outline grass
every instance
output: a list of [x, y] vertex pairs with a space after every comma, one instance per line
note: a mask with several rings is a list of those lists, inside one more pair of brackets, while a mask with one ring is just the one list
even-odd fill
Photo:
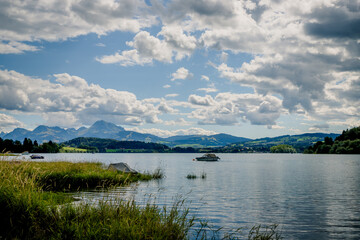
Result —
[[184, 239], [192, 222], [186, 218], [187, 211], [179, 212], [179, 204], [169, 209], [161, 209], [154, 205], [148, 204], [144, 207], [137, 207], [134, 201], [126, 202], [120, 200], [111, 202], [103, 201], [97, 206], [83, 204], [77, 205], [67, 204], [73, 200], [63, 191], [80, 190], [85, 188], [117, 186], [135, 181], [162, 177], [163, 173], [158, 169], [153, 175], [145, 174], [125, 174], [104, 170], [99, 163], [40, 162], [1, 161], [0, 166], [0, 238], [11, 239], [15, 238], [24, 239], [32, 238], [37, 239], [47, 238], [58, 239], [147, 239], [151, 238], [170, 239]]
[[[196, 174], [192, 173], [189, 174], [185, 177], [188, 179], [194, 179], [198, 178], [198, 176]], [[206, 179], [207, 178], [207, 174], [204, 172], [203, 171], [199, 177], [202, 178], [200, 179]]]
[[192, 174], [188, 174], [186, 178], [189, 179], [195, 179], [198, 177], [196, 175], [191, 173]]
[[71, 147], [62, 147], [60, 150], [61, 153], [86, 153], [89, 151], [86, 149]]
[[[100, 163], [40, 162], [4, 161], [5, 157], [0, 160], [0, 239], [145, 239], [204, 239], [208, 232], [216, 233], [220, 230], [213, 230], [205, 225], [194, 235], [190, 232], [196, 221], [202, 221], [188, 216], [189, 211], [184, 205], [184, 201], [177, 201], [173, 206], [160, 208], [154, 204], [149, 203], [142, 207], [136, 205], [135, 201], [109, 200], [100, 201], [96, 206], [84, 203], [72, 204], [73, 199], [65, 192], [97, 187], [105, 188], [124, 184], [140, 180], [147, 180], [164, 177], [164, 173], [159, 169], [151, 174], [126, 174], [104, 170]], [[251, 236], [265, 236], [260, 227], [254, 230]], [[238, 235], [231, 234], [223, 236], [226, 239], [239, 239]], [[259, 238], [249, 237], [249, 239], [279, 239], [277, 238]]]

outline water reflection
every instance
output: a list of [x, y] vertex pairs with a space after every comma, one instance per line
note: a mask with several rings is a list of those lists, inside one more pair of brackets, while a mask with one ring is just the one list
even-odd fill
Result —
[[[118, 198], [127, 200], [134, 199], [140, 204], [145, 204], [150, 200], [161, 206], [165, 205], [170, 206], [181, 196], [186, 199], [191, 213], [208, 220], [216, 227], [225, 227], [235, 229], [239, 227], [249, 228], [256, 224], [279, 224], [285, 239], [359, 239], [360, 233], [360, 155], [346, 155], [256, 154], [226, 154], [220, 155], [222, 161], [209, 163], [191, 161], [195, 157], [190, 154], [58, 154], [45, 156], [46, 161], [62, 160], [73, 161], [99, 161], [105, 164], [120, 162], [126, 162], [133, 168], [140, 171], [153, 171], [160, 166], [165, 172], [166, 178], [158, 181], [143, 182], [124, 187], [117, 188], [107, 192], [82, 192], [77, 195], [85, 201], [93, 201]], [[186, 178], [187, 174], [193, 173], [199, 176], [203, 171], [207, 174], [206, 180], [199, 178], [190, 180]]]

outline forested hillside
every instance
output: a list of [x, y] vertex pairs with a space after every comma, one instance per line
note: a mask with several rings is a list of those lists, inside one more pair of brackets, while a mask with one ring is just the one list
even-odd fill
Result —
[[69, 141], [64, 142], [63, 145], [73, 147], [85, 149], [92, 149], [96, 148], [98, 152], [135, 152], [132, 150], [137, 150], [141, 152], [164, 152], [170, 148], [166, 145], [155, 143], [149, 143], [137, 141], [120, 141], [112, 139], [105, 139], [89, 137], [90, 138], [84, 137], [79, 137], [81, 138], [76, 138]]
[[343, 131], [341, 135], [335, 138], [334, 142], [332, 138], [326, 137], [325, 136], [324, 141], [319, 141], [312, 146], [305, 150], [305, 153], [329, 154], [360, 154], [360, 127], [356, 127]]

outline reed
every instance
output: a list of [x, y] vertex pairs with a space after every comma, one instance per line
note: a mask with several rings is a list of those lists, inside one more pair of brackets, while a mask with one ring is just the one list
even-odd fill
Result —
[[195, 179], [198, 177], [196, 175], [191, 173], [192, 174], [189, 174], [185, 177], [188, 179]]
[[[75, 205], [69, 204], [72, 200], [64, 191], [94, 187], [108, 187], [140, 180], [149, 180], [153, 175], [141, 174], [125, 174], [103, 170], [101, 164], [87, 163], [54, 162], [50, 163], [38, 162], [1, 161], [0, 166], [0, 238], [10, 239], [15, 238], [25, 239], [32, 238], [75, 239], [102, 239], [106, 238], [123, 239], [147, 239], [151, 238], [170, 239], [184, 239], [192, 223], [187, 218], [187, 210], [179, 211], [179, 205], [175, 205], [169, 209], [162, 209], [153, 204], [148, 204], [144, 207], [137, 206], [134, 201], [125, 202], [120, 200], [100, 202], [98, 206], [83, 204]], [[159, 169], [154, 175], [158, 178], [163, 176]]]
[[[199, 177], [195, 174], [193, 173], [192, 173], [189, 174], [185, 177], [188, 179], [195, 179]], [[198, 176], [202, 179], [206, 179], [207, 175], [205, 172], [202, 172], [200, 176]]]
[[[0, 239], [189, 239], [207, 239], [211, 231], [216, 237], [220, 229], [209, 228], [205, 223], [195, 235], [191, 230], [196, 223], [203, 220], [188, 216], [189, 211], [184, 204], [184, 200], [175, 202], [173, 206], [161, 208], [150, 202], [140, 208], [134, 201], [125, 201], [117, 199], [100, 201], [97, 205], [92, 205], [83, 203], [77, 204], [72, 204], [73, 200], [65, 191], [94, 187], [109, 187], [141, 180], [148, 180], [152, 177], [147, 174], [123, 174], [104, 170], [100, 164], [96, 163], [38, 162], [0, 161]], [[276, 227], [264, 232], [260, 227], [252, 229], [248, 239], [276, 239]], [[241, 239], [237, 236], [228, 234], [223, 237], [226, 239]], [[157, 176], [164, 176], [160, 169], [161, 174], [155, 172]], [[258, 238], [263, 236], [267, 238]]]

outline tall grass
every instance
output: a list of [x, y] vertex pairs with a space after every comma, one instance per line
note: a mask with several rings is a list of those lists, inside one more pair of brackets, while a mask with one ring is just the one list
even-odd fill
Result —
[[[193, 173], [189, 173], [186, 177], [188, 179], [194, 179], [198, 178], [198, 177], [197, 175]], [[199, 177], [201, 178], [201, 179], [205, 179], [207, 178], [207, 174], [203, 171]]]
[[150, 180], [152, 176], [145, 174], [124, 174], [104, 170], [100, 164], [88, 163], [79, 163], [55, 162], [50, 163], [40, 162], [0, 161], [0, 238], [10, 239], [15, 238], [53, 238], [57, 239], [122, 238], [148, 239], [152, 236], [159, 238], [183, 239], [191, 223], [186, 218], [187, 212], [179, 213], [176, 205], [168, 211], [164, 211], [156, 206], [149, 204], [142, 208], [137, 206], [133, 201], [129, 202], [118, 201], [114, 202], [102, 202], [97, 206], [82, 204], [78, 205], [62, 204], [71, 202], [71, 198], [63, 194], [64, 191], [93, 187], [108, 187], [140, 180]]
[[[178, 201], [171, 207], [165, 207], [161, 208], [154, 204], [149, 203], [142, 207], [136, 205], [134, 201], [113, 200], [109, 201], [100, 201], [98, 205], [92, 205], [83, 203], [77, 204], [70, 204], [73, 200], [65, 191], [94, 187], [109, 187], [128, 183], [139, 180], [148, 180], [156, 176], [163, 176], [163, 172], [159, 170], [152, 174], [123, 174], [104, 170], [101, 165], [92, 163], [41, 162], [0, 161], [0, 239], [188, 239], [203, 239], [214, 238], [220, 229], [211, 229], [205, 223], [195, 235], [189, 232], [196, 222], [204, 223], [205, 221], [188, 216], [189, 211], [184, 205], [184, 201]], [[278, 239], [274, 228], [264, 232], [260, 227], [252, 229], [248, 239]], [[225, 239], [244, 239], [237, 235], [229, 234], [224, 236]]]

